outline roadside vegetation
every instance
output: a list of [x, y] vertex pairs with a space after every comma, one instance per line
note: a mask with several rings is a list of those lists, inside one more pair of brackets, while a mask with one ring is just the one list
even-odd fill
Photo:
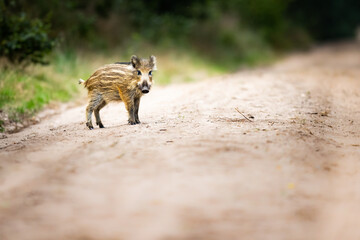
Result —
[[[231, 0], [227, 1], [205, 0], [193, 0], [175, 1], [155, 0], [151, 1], [141, 0], [62, 0], [35, 1], [17, 0], [0, 0], [0, 131], [4, 131], [7, 123], [20, 122], [29, 118], [51, 102], [56, 101], [66, 102], [80, 94], [80, 88], [77, 84], [77, 78], [87, 78], [98, 66], [117, 61], [126, 61], [134, 54], [145, 57], [151, 54], [157, 55], [159, 70], [155, 77], [157, 84], [194, 81], [219, 74], [234, 71], [242, 67], [249, 67], [270, 62], [284, 52], [308, 48], [318, 41], [324, 41], [353, 36], [356, 24], [360, 22], [358, 12], [360, 5], [356, 0], [351, 4], [345, 4], [343, 0], [317, 1], [317, 7], [312, 9], [313, 2], [309, 0], [302, 1], [278, 0]], [[329, 22], [333, 23], [331, 28], [325, 27]], [[346, 11], [347, 18], [342, 17]]]

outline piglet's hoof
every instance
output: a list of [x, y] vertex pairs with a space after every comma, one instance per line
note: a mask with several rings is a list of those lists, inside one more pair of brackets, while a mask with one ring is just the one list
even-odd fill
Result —
[[86, 126], [90, 129], [88, 130], [93, 130], [94, 128], [91, 124], [87, 123], [86, 122]]
[[131, 125], [135, 125], [137, 123], [134, 121], [130, 121], [129, 119], [128, 124]]

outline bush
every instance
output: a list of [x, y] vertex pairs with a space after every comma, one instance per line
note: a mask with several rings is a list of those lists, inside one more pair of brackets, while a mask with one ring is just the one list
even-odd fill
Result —
[[45, 24], [39, 19], [29, 19], [23, 11], [17, 14], [13, 10], [15, 3], [11, 1], [8, 5], [2, 0], [0, 0], [0, 56], [8, 59], [12, 64], [20, 64], [37, 63], [44, 64], [48, 63], [44, 59], [45, 55], [50, 52], [54, 46], [54, 41], [48, 37], [49, 25]]

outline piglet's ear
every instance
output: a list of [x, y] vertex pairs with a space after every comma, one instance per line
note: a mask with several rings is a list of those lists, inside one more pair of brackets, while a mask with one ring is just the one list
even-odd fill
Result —
[[157, 70], [156, 61], [156, 57], [152, 55], [149, 57], [149, 61], [151, 68], [152, 66], [152, 70]]
[[140, 59], [135, 55], [134, 54], [131, 58], [131, 60], [130, 60], [133, 67], [137, 69], [138, 68], [140, 67]]

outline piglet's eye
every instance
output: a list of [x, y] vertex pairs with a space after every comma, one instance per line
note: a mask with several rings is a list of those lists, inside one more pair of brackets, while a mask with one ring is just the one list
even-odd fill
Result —
[[142, 75], [141, 71], [138, 70], [137, 73], [138, 75]]
[[149, 75], [151, 76], [152, 75], [152, 71], [149, 71]]

